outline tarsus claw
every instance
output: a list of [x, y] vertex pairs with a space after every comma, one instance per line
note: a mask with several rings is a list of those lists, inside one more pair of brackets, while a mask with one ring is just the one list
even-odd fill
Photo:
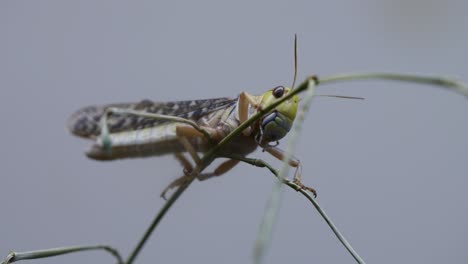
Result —
[[306, 186], [299, 180], [298, 179], [294, 179], [294, 181], [292, 181], [302, 189], [308, 191], [312, 193], [315, 199], [317, 196], [317, 192], [314, 188]]

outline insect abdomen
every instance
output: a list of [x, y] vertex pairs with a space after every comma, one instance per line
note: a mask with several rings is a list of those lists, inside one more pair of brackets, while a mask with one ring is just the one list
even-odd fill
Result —
[[177, 139], [171, 139], [173, 140], [160, 141], [144, 144], [139, 144], [119, 146], [113, 146], [111, 150], [109, 151], [104, 150], [101, 146], [97, 144], [93, 144], [90, 149], [90, 150], [86, 152], [87, 157], [92, 159], [105, 161], [106, 160], [112, 160], [128, 158], [136, 158], [141, 157], [158, 156], [178, 152], [183, 152], [184, 148]]

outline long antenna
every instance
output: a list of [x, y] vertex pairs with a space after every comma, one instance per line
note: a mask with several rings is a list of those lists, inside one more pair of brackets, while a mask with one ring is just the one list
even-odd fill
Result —
[[354, 99], [363, 100], [366, 98], [360, 97], [349, 96], [335, 95], [323, 94], [319, 94], [315, 96], [330, 97], [346, 99]]
[[294, 89], [295, 84], [297, 76], [297, 67], [298, 69], [297, 62], [297, 33], [295, 33], [294, 38], [294, 77], [293, 82], [291, 88], [292, 89]]

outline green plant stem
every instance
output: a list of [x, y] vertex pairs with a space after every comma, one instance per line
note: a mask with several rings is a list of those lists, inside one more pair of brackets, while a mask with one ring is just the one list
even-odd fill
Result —
[[286, 96], [250, 117], [250, 118], [208, 151], [201, 160], [201, 164], [198, 165], [194, 172], [193, 177], [185, 184], [181, 186], [173, 193], [164, 206], [158, 213], [150, 226], [145, 233], [143, 237], [130, 255], [126, 264], [132, 264], [153, 231], [157, 227], [161, 220], [170, 208], [180, 196], [183, 192], [193, 181], [197, 173], [199, 173], [205, 169], [217, 156], [218, 151], [242, 132], [246, 128], [252, 124], [265, 114], [283, 102], [295, 95], [306, 90], [308, 87], [310, 81], [317, 81], [318, 84], [324, 83], [322, 84], [341, 81], [361, 79], [385, 79], [416, 82], [421, 83], [427, 83], [442, 86], [462, 87], [459, 91], [466, 91], [465, 87], [459, 83], [441, 78], [422, 77], [403, 74], [373, 73], [364, 74], [337, 75], [320, 79], [314, 76], [308, 78], [295, 89]]
[[[20, 260], [44, 258], [83, 251], [94, 250], [105, 250], [114, 256], [117, 260], [119, 264], [131, 264], [135, 259], [154, 230], [170, 208], [195, 178], [195, 176], [206, 168], [217, 156], [218, 151], [249, 126], [275, 107], [297, 94], [304, 91], [309, 87], [309, 84], [312, 80], [316, 85], [355, 80], [375, 79], [390, 80], [435, 85], [461, 94], [468, 97], [468, 88], [460, 82], [446, 78], [422, 76], [406, 74], [384, 73], [355, 73], [349, 74], [336, 75], [318, 79], [314, 76], [308, 78], [295, 89], [286, 96], [250, 117], [249, 119], [232, 132], [203, 156], [200, 164], [196, 167], [192, 176], [187, 182], [179, 187], [172, 195], [158, 213], [153, 221], [144, 234], [142, 238], [129, 256], [127, 261], [124, 262], [118, 251], [111, 247], [102, 245], [92, 246], [87, 246], [65, 247], [42, 250], [23, 252], [11, 252], [1, 264], [8, 264]], [[357, 253], [353, 250], [351, 246], [340, 233], [333, 223], [313, 198], [305, 191], [295, 184], [284, 178], [285, 172], [278, 172], [272, 167], [261, 160], [255, 160], [242, 157], [241, 161], [254, 160], [251, 164], [260, 167], [266, 167], [281, 180], [278, 181], [285, 184], [307, 197], [327, 223], [341, 242], [347, 249], [358, 263], [364, 263]], [[198, 125], [189, 120], [184, 119], [180, 120], [174, 117], [160, 116], [151, 115], [154, 118], [162, 118], [177, 122], [185, 123], [194, 127], [202, 133], [210, 140], [210, 136], [206, 131], [197, 129]], [[288, 156], [285, 160], [284, 164], [286, 164], [292, 152], [286, 152]], [[102, 131], [103, 137], [103, 142], [108, 131]], [[132, 114], [142, 115], [147, 113], [136, 112]], [[290, 141], [287, 145], [293, 145], [295, 141]], [[275, 218], [277, 214], [270, 214], [271, 218]], [[267, 237], [271, 237], [271, 234], [264, 234]], [[304, 115], [308, 109], [304, 107]], [[297, 120], [296, 124], [303, 121]], [[279, 201], [276, 206], [279, 207]], [[268, 230], [271, 233], [273, 229]], [[103, 130], [107, 127], [103, 126]]]
[[137, 245], [131, 253], [126, 262], [126, 264], [132, 264], [156, 227], [157, 227], [162, 219], [175, 202], [194, 180], [197, 174], [201, 173], [218, 155], [217, 154], [220, 149], [225, 146], [245, 129], [252, 124], [262, 116], [286, 100], [298, 93], [305, 90], [308, 87], [303, 85], [301, 89], [296, 89], [281, 99], [255, 114], [228, 135], [216, 145], [211, 148], [203, 157], [200, 164], [198, 164], [189, 180], [185, 184], [180, 186], [171, 196], [167, 201], [165, 205], [161, 208]]
[[160, 222], [164, 216], [183, 192], [187, 189], [190, 184], [195, 178], [191, 177], [189, 181], [179, 187], [171, 196], [160, 210], [150, 225], [147, 229], [137, 245], [131, 253], [127, 259], [126, 264], [132, 264], [142, 249], [144, 245], [156, 227]]
[[[267, 243], [271, 236], [273, 227], [280, 204], [281, 189], [279, 185], [281, 185], [283, 177], [285, 177], [290, 156], [295, 143], [295, 138], [299, 131], [303, 115], [307, 112], [311, 100], [314, 95], [313, 92], [309, 92], [303, 100], [303, 105], [298, 119], [289, 135], [290, 139], [287, 145], [286, 157], [283, 163], [283, 167], [279, 174], [280, 181], [275, 186], [270, 197], [269, 203], [265, 212], [256, 242], [254, 252], [254, 263], [261, 263], [266, 250]], [[333, 83], [334, 82], [370, 79], [378, 80], [378, 79], [399, 81], [433, 85], [445, 88], [459, 93], [468, 97], [468, 90], [466, 86], [459, 82], [445, 78], [405, 74], [385, 73], [354, 73], [350, 74], [336, 75], [323, 78], [316, 78], [316, 85]], [[355, 252], [346, 240], [338, 233], [336, 229], [332, 229], [343, 244], [353, 256], [358, 263], [364, 263], [362, 259]], [[324, 212], [319, 210], [325, 221], [329, 221]], [[308, 78], [308, 80], [300, 85], [298, 89], [303, 87], [306, 82], [310, 82], [311, 78]]]
[[319, 84], [328, 84], [338, 82], [348, 81], [363, 80], [388, 80], [404, 82], [409, 82], [421, 84], [432, 85], [448, 89], [455, 92], [468, 97], [468, 87], [462, 83], [456, 80], [448, 78], [433, 76], [424, 76], [408, 74], [378, 72], [372, 73], [358, 73], [342, 74], [319, 78]]
[[282, 190], [283, 183], [287, 176], [290, 167], [289, 162], [295, 147], [298, 135], [309, 107], [311, 103], [312, 99], [315, 94], [315, 87], [318, 81], [314, 78], [307, 81], [307, 89], [305, 98], [302, 101], [302, 106], [297, 116], [289, 135], [288, 141], [282, 166], [277, 176], [279, 179], [274, 186], [263, 217], [256, 240], [253, 254], [254, 262], [258, 264], [261, 263], [266, 253], [267, 244], [270, 240], [274, 224], [275, 224], [280, 205], [281, 204]]
[[328, 225], [335, 235], [356, 261], [358, 263], [365, 263], [363, 259], [359, 255], [353, 248], [351, 245], [341, 233], [333, 222], [328, 216], [315, 199], [305, 190], [296, 184], [292, 182], [287, 179], [281, 179], [279, 176], [279, 172], [271, 166], [271, 165], [260, 159], [252, 159], [243, 157], [241, 156], [233, 155], [231, 156], [226, 156], [229, 158], [236, 159], [254, 166], [261, 167], [265, 167], [269, 169], [281, 182], [294, 190], [300, 193], [308, 199], [313, 205]]
[[118, 251], [113, 248], [109, 246], [101, 245], [94, 246], [84, 246], [64, 247], [41, 250], [22, 252], [12, 252], [8, 254], [8, 255], [2, 263], [3, 264], [7, 264], [22, 260], [35, 259], [44, 258], [62, 255], [72, 253], [84, 251], [95, 250], [103, 250], [108, 252], [117, 259], [119, 264], [124, 264], [123, 260]]

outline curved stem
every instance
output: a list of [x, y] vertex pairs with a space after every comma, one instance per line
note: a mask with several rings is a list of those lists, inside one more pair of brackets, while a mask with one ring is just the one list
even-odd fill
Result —
[[171, 196], [160, 210], [150, 225], [147, 229], [137, 245], [131, 253], [124, 264], [132, 264], [142, 249], [144, 245], [154, 230], [167, 212], [172, 206], [175, 202], [186, 189], [194, 179], [192, 176], [188, 182], [180, 186]]
[[[317, 85], [343, 81], [365, 79], [385, 79], [436, 85], [451, 89], [468, 96], [468, 89], [460, 83], [449, 79], [402, 74], [382, 73], [355, 73], [357, 74], [337, 75], [318, 79], [316, 76], [309, 77], [296, 88], [286, 96], [250, 117], [247, 121], [243, 123], [207, 152], [201, 160], [201, 164], [199, 164], [195, 170], [195, 173], [200, 173], [217, 157], [219, 150], [241, 133], [246, 128], [252, 124], [265, 114], [283, 102], [295, 95], [306, 90], [309, 86], [309, 82], [313, 82]], [[179, 187], [173, 194], [164, 206], [158, 213], [150, 226], [145, 233], [143, 237], [133, 251], [128, 259], [127, 264], [131, 264], [139, 253], [153, 231], [170, 208], [183, 192], [193, 181], [193, 176], [187, 183]], [[318, 210], [322, 217], [326, 216], [323, 210]], [[354, 252], [351, 247], [347, 248], [350, 253]], [[346, 247], [345, 243], [346, 241], [339, 238]], [[360, 258], [356, 258], [354, 254], [353, 257], [359, 262]], [[333, 222], [326, 222], [334, 226]], [[359, 263], [365, 263], [363, 261]], [[334, 231], [337, 236], [338, 234]]]
[[468, 97], [468, 87], [462, 83], [453, 79], [441, 77], [433, 76], [425, 76], [409, 74], [392, 73], [378, 72], [372, 73], [355, 73], [334, 75], [322, 78], [319, 78], [319, 84], [328, 84], [336, 82], [350, 81], [357, 80], [387, 80], [416, 83], [430, 85], [438, 86], [458, 93]]
[[126, 264], [132, 264], [135, 259], [154, 230], [168, 211], [185, 190], [193, 181], [196, 175], [204, 170], [217, 156], [218, 151], [236, 137], [241, 134], [243, 130], [249, 126], [257, 120], [263, 115], [290, 98], [296, 94], [303, 91], [307, 88], [307, 84], [302, 83], [298, 88], [294, 90], [286, 96], [253, 115], [248, 120], [243, 123], [207, 152], [203, 157], [200, 164], [195, 169], [190, 180], [176, 190], [171, 196], [163, 207], [159, 211], [139, 242], [128, 258]]
[[359, 255], [353, 248], [351, 245], [341, 233], [332, 221], [325, 212], [320, 206], [317, 202], [309, 193], [302, 189], [300, 187], [289, 181], [288, 181], [287, 185], [292, 188], [304, 195], [313, 205], [319, 213], [329, 226], [335, 235], [356, 261], [356, 262], [361, 264], [365, 263], [364, 261]]
[[308, 79], [307, 84], [307, 89], [305, 98], [303, 100], [303, 104], [297, 116], [290, 133], [282, 165], [277, 177], [279, 179], [274, 186], [269, 199], [259, 230], [255, 244], [254, 253], [254, 263], [261, 263], [266, 252], [267, 242], [269, 242], [274, 224], [275, 223], [281, 202], [281, 192], [284, 180], [285, 181], [290, 167], [289, 162], [295, 147], [298, 135], [309, 107], [311, 103], [312, 99], [315, 94], [315, 87], [318, 81], [314, 78], [312, 79]]
[[[406, 82], [435, 85], [457, 92], [468, 97], [468, 88], [460, 82], [445, 78], [393, 73], [355, 73], [351, 74], [336, 75], [323, 78], [312, 77], [303, 82], [296, 90], [310, 88], [303, 100], [303, 105], [290, 134], [285, 157], [282, 168], [279, 173], [278, 178], [280, 179], [274, 187], [261, 224], [257, 238], [254, 251], [254, 263], [261, 263], [266, 250], [267, 244], [270, 238], [280, 204], [281, 187], [287, 174], [289, 158], [294, 147], [296, 138], [303, 120], [304, 116], [307, 112], [314, 93], [313, 89], [315, 85], [325, 84], [342, 81], [373, 79], [392, 80]], [[319, 212], [343, 244], [352, 255], [358, 263], [364, 263], [363, 261], [352, 248], [346, 240], [342, 237], [323, 211], [314, 203]]]
[[269, 164], [264, 161], [260, 159], [253, 159], [235, 155], [228, 155], [227, 158], [235, 159], [252, 165], [258, 167], [267, 168], [279, 179], [285, 184], [292, 189], [299, 192], [309, 200], [313, 205], [328, 225], [335, 235], [347, 250], [353, 257], [357, 263], [365, 263], [363, 259], [359, 255], [353, 248], [351, 245], [341, 233], [333, 222], [330, 218], [325, 212], [314, 198], [306, 191], [296, 184], [286, 179], [280, 179], [279, 176], [279, 172]]
[[2, 263], [3, 264], [7, 264], [22, 260], [35, 259], [44, 258], [62, 255], [72, 253], [84, 251], [95, 250], [102, 250], [106, 251], [112, 255], [116, 258], [119, 264], [123, 264], [124, 263], [122, 258], [117, 250], [109, 246], [101, 245], [94, 246], [85, 246], [63, 247], [41, 250], [21, 252], [12, 252], [8, 254], [8, 255]]

